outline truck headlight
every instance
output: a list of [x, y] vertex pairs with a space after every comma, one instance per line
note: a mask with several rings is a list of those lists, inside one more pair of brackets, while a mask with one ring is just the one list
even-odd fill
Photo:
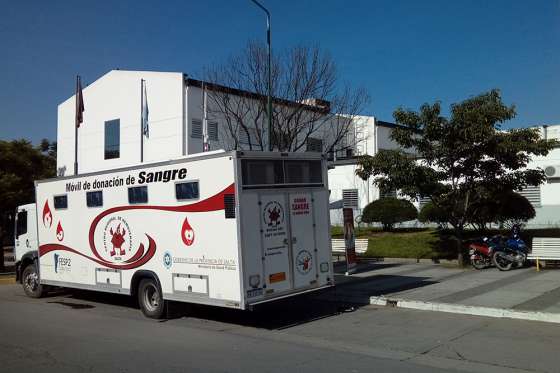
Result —
[[249, 284], [252, 288], [256, 288], [259, 286], [260, 282], [260, 275], [256, 274], [258, 275], [253, 275], [249, 276]]

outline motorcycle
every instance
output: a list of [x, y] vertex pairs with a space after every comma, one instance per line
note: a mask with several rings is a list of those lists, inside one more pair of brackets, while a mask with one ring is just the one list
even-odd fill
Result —
[[514, 226], [511, 238], [502, 240], [502, 244], [495, 247], [493, 251], [492, 260], [493, 264], [501, 271], [507, 271], [514, 267], [519, 267], [523, 266], [527, 258], [528, 248], [524, 241], [519, 236], [519, 226]]
[[469, 255], [471, 264], [475, 269], [479, 270], [487, 268], [493, 265], [493, 261], [492, 260], [494, 252], [494, 247], [498, 245], [499, 236], [495, 236], [491, 238], [484, 237], [481, 242], [474, 242], [469, 245]]
[[519, 236], [520, 230], [518, 226], [514, 226], [512, 230], [512, 236], [509, 238], [499, 235], [494, 236], [490, 238], [484, 237], [481, 241], [469, 244], [469, 253], [471, 264], [475, 269], [480, 270], [494, 265], [502, 271], [509, 271], [513, 266], [520, 267], [525, 263], [527, 257], [528, 249], [525, 243]]
[[497, 268], [502, 271], [507, 271], [514, 267], [522, 267], [524, 264], [527, 258], [528, 249], [524, 241], [520, 238], [514, 238], [506, 240], [505, 244], [500, 246], [495, 249], [492, 257], [492, 261]]

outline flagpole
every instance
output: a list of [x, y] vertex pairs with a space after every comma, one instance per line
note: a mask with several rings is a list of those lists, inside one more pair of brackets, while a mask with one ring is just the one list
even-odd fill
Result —
[[74, 173], [76, 175], [78, 175], [78, 129], [79, 125], [78, 120], [78, 111], [80, 110], [79, 105], [79, 98], [78, 98], [80, 83], [80, 77], [81, 76], [77, 75], [76, 80], [75, 102], [75, 152]]
[[208, 128], [207, 107], [207, 95], [206, 86], [204, 82], [202, 83], [203, 97], [203, 152], [209, 151], [208, 150], [209, 146], [208, 139], [209, 141], [208, 134]]
[[144, 140], [143, 142], [144, 134], [144, 117], [143, 119], [144, 111], [144, 79], [141, 79], [141, 95], [140, 110], [141, 114], [140, 119], [140, 133], [141, 137], [140, 146], [140, 162], [143, 163], [144, 151]]

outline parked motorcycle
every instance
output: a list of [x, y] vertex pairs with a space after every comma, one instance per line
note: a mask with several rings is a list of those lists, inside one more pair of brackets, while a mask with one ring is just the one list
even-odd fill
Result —
[[514, 226], [512, 230], [512, 234], [511, 238], [503, 240], [503, 243], [495, 247], [492, 257], [492, 261], [497, 268], [502, 271], [507, 271], [514, 267], [519, 267], [523, 266], [527, 258], [528, 248], [524, 241], [519, 236], [520, 231], [518, 226]]
[[494, 247], [498, 245], [499, 236], [495, 236], [491, 238], [484, 237], [481, 242], [477, 242], [469, 244], [469, 253], [471, 264], [475, 269], [479, 270], [487, 268], [493, 265], [493, 261], [492, 260], [494, 252]]

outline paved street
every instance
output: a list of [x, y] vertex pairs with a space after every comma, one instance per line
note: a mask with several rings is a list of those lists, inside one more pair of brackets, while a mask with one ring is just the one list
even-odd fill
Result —
[[172, 319], [163, 321], [146, 320], [128, 297], [84, 292], [63, 292], [38, 300], [26, 298], [19, 285], [0, 285], [1, 372], [43, 371], [62, 372], [146, 372], [151, 371], [174, 372], [186, 371], [241, 372], [331, 371], [336, 372], [407, 371], [430, 372], [453, 371], [498, 372], [528, 371], [559, 372], [560, 368], [555, 354], [560, 340], [560, 325], [388, 308], [326, 300], [326, 294], [301, 297], [265, 306], [251, 313], [205, 307], [174, 307]]

